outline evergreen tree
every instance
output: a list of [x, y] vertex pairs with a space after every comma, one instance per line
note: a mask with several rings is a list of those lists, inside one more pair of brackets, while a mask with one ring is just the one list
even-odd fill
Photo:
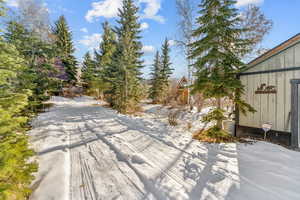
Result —
[[161, 73], [161, 89], [162, 99], [165, 100], [167, 96], [169, 87], [169, 80], [172, 74], [173, 69], [171, 67], [172, 64], [170, 60], [170, 49], [169, 40], [166, 38], [163, 45], [162, 46], [162, 56], [161, 60], [162, 64]]
[[172, 74], [172, 70], [173, 70], [171, 67], [172, 64], [170, 60], [170, 49], [169, 40], [166, 38], [162, 47], [162, 65], [161, 74], [163, 81], [166, 86], [169, 86], [169, 78], [170, 78]]
[[25, 59], [28, 67], [22, 77], [21, 87], [27, 88], [32, 90], [33, 94], [30, 98], [30, 104], [31, 110], [35, 110], [36, 107], [40, 106], [42, 101], [46, 100], [52, 93], [58, 91], [59, 81], [55, 76], [57, 72], [54, 67], [54, 59], [56, 54], [55, 51], [54, 44], [49, 41], [43, 41], [36, 34], [25, 29], [23, 25], [15, 21], [10, 21], [7, 25], [6, 33], [5, 31], [4, 35], [5, 41], [15, 46], [18, 51]]
[[99, 99], [103, 99], [103, 93], [107, 86], [107, 83], [104, 82], [99, 70], [99, 69], [97, 66], [97, 62], [93, 59], [89, 52], [85, 54], [82, 69], [82, 73], [81, 78], [84, 83], [86, 89], [86, 93], [91, 96], [93, 96]]
[[162, 93], [161, 88], [161, 84], [162, 76], [161, 78], [162, 67], [161, 58], [158, 50], [155, 55], [154, 62], [151, 74], [151, 82], [150, 93], [149, 97], [153, 100], [153, 103], [160, 103], [161, 101], [161, 95]]
[[139, 36], [140, 30], [140, 25], [138, 21], [138, 9], [135, 5], [134, 0], [123, 0], [123, 5], [119, 12], [119, 18], [118, 22], [120, 26], [116, 28], [116, 32], [118, 37], [118, 42], [116, 50], [113, 56], [112, 66], [117, 70], [114, 74], [114, 79], [112, 87], [111, 102], [113, 107], [119, 111], [124, 113], [129, 112], [134, 112], [137, 107], [141, 97], [141, 86], [140, 82], [141, 78], [141, 74], [140, 70], [143, 66], [142, 65], [143, 61], [141, 60], [142, 52], [142, 45], [140, 41], [139, 41], [141, 37]]
[[111, 82], [112, 78], [113, 78], [113, 74], [116, 70], [115, 69], [113, 65], [112, 67], [112, 57], [114, 54], [116, 50], [116, 36], [112, 29], [111, 28], [108, 22], [106, 22], [102, 24], [103, 30], [103, 35], [102, 40], [100, 44], [99, 53], [97, 52], [95, 53], [96, 57], [96, 61], [99, 75], [99, 78], [106, 82]]
[[92, 58], [89, 52], [87, 52], [84, 56], [84, 60], [83, 62], [81, 78], [84, 83], [87, 87], [90, 87], [91, 82], [94, 80], [95, 80], [96, 67], [96, 63], [95, 62]]
[[200, 5], [201, 9], [199, 12], [200, 16], [197, 20], [198, 28], [192, 33], [195, 40], [191, 45], [192, 50], [191, 54], [191, 58], [195, 60], [194, 66], [197, 70], [197, 78], [193, 86], [194, 91], [201, 92], [205, 98], [213, 98], [217, 100], [217, 107], [203, 118], [205, 122], [216, 122], [216, 125], [205, 132], [210, 136], [220, 138], [228, 136], [226, 132], [222, 130], [222, 120], [226, 119], [225, 112], [222, 108], [221, 103], [222, 98], [226, 97], [234, 101], [242, 111], [254, 111], [252, 107], [246, 103], [240, 98], [244, 88], [241, 82], [237, 77], [237, 75], [244, 66], [243, 62], [239, 58], [240, 53], [247, 50], [247, 46], [250, 41], [240, 38], [240, 37], [245, 30], [237, 27], [239, 21], [238, 12], [235, 6], [236, 0], [203, 0]]
[[[19, 77], [26, 68], [25, 63], [14, 46], [5, 42], [0, 35], [0, 199], [6, 200], [13, 199], [26, 200], [30, 194], [30, 184], [34, 177], [31, 173], [36, 172], [37, 166], [36, 164], [29, 161], [30, 157], [33, 155], [33, 151], [28, 148], [28, 137], [24, 134], [23, 125], [27, 120], [26, 118], [21, 116], [21, 113], [28, 103], [28, 96], [30, 95], [30, 91], [25, 89], [21, 89], [18, 87], [20, 78]], [[4, 16], [3, 1], [0, 0], [0, 16]]]
[[69, 82], [77, 82], [77, 66], [76, 68], [77, 63], [76, 59], [73, 55], [75, 51], [74, 46], [72, 40], [72, 34], [69, 29], [67, 22], [64, 16], [60, 16], [58, 20], [55, 22], [55, 26], [53, 30], [53, 34], [55, 35], [56, 39], [55, 44], [56, 42], [56, 47], [58, 55], [58, 56], [62, 61], [66, 69], [66, 72], [68, 75]]

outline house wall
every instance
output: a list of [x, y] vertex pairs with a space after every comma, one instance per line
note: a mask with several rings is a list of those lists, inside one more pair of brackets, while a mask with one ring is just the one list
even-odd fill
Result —
[[[263, 73], [243, 75], [240, 78], [245, 88], [245, 92], [243, 99], [257, 110], [257, 112], [253, 114], [249, 113], [245, 116], [241, 113], [239, 113], [239, 125], [242, 126], [257, 128], [261, 128], [261, 124], [269, 122], [272, 123], [273, 127], [272, 129], [278, 131], [287, 132], [291, 132], [291, 117], [290, 113], [291, 109], [291, 88], [290, 79], [300, 79], [300, 70], [293, 70], [291, 71], [286, 71], [267, 73]], [[295, 45], [294, 45], [278, 54], [256, 65], [247, 71], [245, 72], [256, 72], [300, 67], [300, 43]], [[255, 94], [255, 92], [261, 84], [265, 84], [268, 86], [276, 86], [277, 94]]]

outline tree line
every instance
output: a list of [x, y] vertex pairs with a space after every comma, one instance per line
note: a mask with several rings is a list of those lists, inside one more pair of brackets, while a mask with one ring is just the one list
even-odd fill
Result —
[[[34, 178], [32, 174], [37, 171], [38, 164], [29, 160], [35, 154], [29, 147], [26, 131], [30, 128], [29, 121], [40, 111], [43, 106], [43, 102], [49, 99], [51, 95], [58, 94], [61, 88], [76, 81], [77, 68], [76, 67], [77, 62], [74, 56], [74, 47], [72, 41], [72, 35], [67, 24], [66, 20], [62, 15], [51, 27], [45, 8], [41, 2], [30, 0], [20, 1], [19, 9], [18, 13], [11, 15], [7, 15], [7, 9], [3, 0], [0, 0], [0, 17], [2, 22], [0, 40], [0, 145], [0, 199], [27, 199], [31, 192], [29, 185]], [[60, 63], [63, 68], [58, 68]]]
[[[108, 22], [103, 23], [103, 36], [102, 41], [99, 46], [99, 50], [92, 55], [88, 52], [84, 57], [82, 72], [82, 79], [88, 91], [100, 93], [111, 106], [120, 112], [125, 113], [133, 113], [139, 109], [139, 104], [144, 95], [143, 79], [141, 69], [144, 67], [142, 57], [143, 56], [141, 39], [140, 35], [141, 31], [138, 16], [138, 9], [132, 0], [124, 0], [122, 8], [119, 11], [119, 20], [117, 20], [118, 26], [112, 28]], [[154, 102], [159, 103], [164, 99], [163, 95], [167, 93], [169, 83], [169, 79], [172, 73], [170, 57], [170, 48], [168, 39], [166, 39], [162, 47], [162, 56], [157, 52], [156, 62], [154, 66], [151, 83], [150, 96]]]
[[[0, 0], [0, 16], [4, 22], [0, 37], [0, 184], [0, 199], [27, 199], [31, 192], [29, 186], [33, 178], [33, 174], [37, 169], [37, 164], [28, 160], [34, 153], [29, 147], [26, 132], [29, 128], [28, 121], [38, 113], [43, 106], [43, 102], [53, 95], [58, 95], [63, 87], [75, 85], [78, 79], [77, 68], [79, 63], [74, 56], [75, 49], [72, 39], [72, 33], [64, 15], [51, 25], [46, 9], [39, 0], [26, 0], [20, 1], [18, 16], [7, 16], [4, 1]], [[192, 0], [176, 0], [182, 18], [181, 27], [183, 37], [176, 42], [184, 51], [183, 57], [188, 61], [189, 80], [188, 89], [194, 93], [201, 93], [205, 99], [215, 99], [218, 104], [202, 120], [213, 125], [201, 135], [219, 139], [226, 138], [230, 135], [223, 130], [222, 123], [228, 116], [221, 103], [221, 99], [228, 98], [243, 112], [254, 112], [254, 109], [241, 98], [245, 88], [236, 76], [247, 67], [244, 61], [245, 56], [251, 54], [257, 45], [272, 26], [256, 8], [242, 16], [235, 7], [236, 0], [202, 0], [199, 6], [197, 17], [193, 14]], [[123, 0], [122, 6], [119, 10], [117, 25], [113, 28], [107, 21], [102, 24], [103, 34], [99, 49], [85, 54], [82, 66], [81, 80], [87, 92], [105, 99], [113, 108], [122, 113], [133, 113], [139, 110], [139, 103], [143, 98], [150, 97], [153, 103], [164, 103], [167, 97], [173, 69], [170, 54], [170, 41], [166, 38], [161, 47], [161, 51], [157, 51], [154, 57], [149, 91], [145, 85], [145, 81], [142, 76], [142, 70], [144, 66], [141, 37], [141, 27], [138, 13], [139, 9], [133, 0]], [[263, 21], [263, 29], [257, 29], [258, 25], [259, 20]], [[248, 22], [257, 22], [255, 26]]]

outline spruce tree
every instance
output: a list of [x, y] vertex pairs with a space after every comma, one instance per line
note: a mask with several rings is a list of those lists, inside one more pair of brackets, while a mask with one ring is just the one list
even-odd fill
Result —
[[113, 31], [108, 22], [106, 22], [102, 24], [103, 30], [103, 35], [102, 40], [99, 46], [99, 52], [96, 52], [96, 62], [99, 75], [99, 78], [106, 82], [111, 83], [113, 77], [113, 73], [117, 70], [112, 65], [112, 57], [114, 54], [116, 50], [116, 35]]
[[161, 97], [164, 101], [167, 97], [167, 96], [169, 88], [169, 80], [172, 74], [173, 69], [172, 68], [171, 66], [172, 64], [170, 60], [170, 54], [171, 48], [170, 50], [169, 40], [166, 38], [162, 46], [162, 52], [161, 61], [162, 65], [161, 72], [161, 91], [162, 97]]
[[225, 110], [222, 109], [221, 100], [226, 97], [234, 101], [242, 111], [254, 111], [252, 107], [241, 99], [241, 95], [244, 89], [244, 87], [239, 79], [237, 79], [237, 75], [245, 65], [239, 58], [240, 52], [247, 51], [246, 47], [250, 42], [240, 37], [245, 30], [237, 27], [239, 21], [238, 12], [235, 6], [236, 0], [203, 0], [200, 6], [201, 10], [199, 12], [200, 15], [197, 21], [198, 28], [193, 32], [194, 42], [190, 45], [192, 49], [191, 59], [195, 59], [194, 66], [197, 70], [197, 77], [193, 87], [193, 91], [202, 93], [205, 99], [216, 99], [217, 105], [215, 109], [214, 109], [204, 117], [203, 121], [208, 122], [215, 122], [215, 125], [205, 132], [207, 135], [219, 138], [229, 136], [222, 128], [222, 120], [226, 119]]
[[54, 44], [48, 41], [43, 41], [33, 32], [28, 31], [23, 25], [15, 21], [11, 21], [7, 23], [7, 28], [3, 36], [6, 42], [11, 44], [15, 46], [18, 51], [25, 59], [26, 63], [29, 67], [25, 70], [25, 72], [21, 78], [22, 80], [21, 84], [26, 88], [33, 90], [33, 95], [30, 96], [30, 103], [29, 107], [33, 111], [42, 104], [41, 102], [49, 98], [49, 96], [58, 90], [59, 80], [55, 78], [57, 72], [54, 66], [54, 60], [56, 53], [55, 49]]
[[96, 67], [96, 63], [95, 62], [92, 58], [89, 52], [87, 52], [84, 56], [84, 61], [83, 61], [81, 78], [84, 83], [87, 87], [88, 87], [92, 86], [90, 85], [93, 80], [95, 80]]
[[[29, 149], [27, 136], [24, 132], [23, 125], [27, 122], [27, 118], [22, 116], [22, 112], [28, 103], [28, 97], [31, 93], [30, 90], [19, 88], [19, 82], [23, 73], [26, 68], [25, 62], [14, 46], [5, 42], [2, 36], [0, 36], [0, 198], [5, 200], [14, 199], [24, 200], [28, 198], [30, 194], [30, 184], [34, 177], [32, 175], [37, 169], [37, 165], [29, 160], [33, 153], [33, 151]], [[4, 16], [3, 5], [3, 1], [0, 0], [0, 16]]]
[[114, 78], [111, 97], [113, 107], [119, 111], [124, 113], [131, 112], [135, 111], [142, 95], [141, 86], [140, 79], [141, 81], [141, 74], [140, 69], [143, 67], [141, 58], [143, 54], [142, 51], [142, 45], [140, 41], [140, 25], [138, 21], [138, 9], [135, 5], [134, 0], [123, 0], [123, 4], [121, 9], [119, 9], [119, 20], [117, 21], [119, 25], [115, 30], [117, 34], [118, 38], [118, 42], [116, 50], [113, 56], [112, 66], [117, 70], [114, 73]]
[[162, 54], [161, 59], [162, 65], [161, 74], [163, 81], [163, 83], [167, 86], [169, 86], [169, 78], [171, 77], [172, 73], [173, 70], [171, 66], [172, 64], [170, 60], [170, 54], [171, 48], [170, 50], [169, 40], [166, 38], [163, 45], [162, 46]]
[[153, 66], [151, 74], [151, 84], [149, 97], [152, 99], [153, 103], [160, 103], [161, 101], [161, 95], [162, 93], [161, 88], [162, 84], [161, 86], [162, 79], [161, 74], [162, 68], [161, 59], [159, 51], [157, 51], [155, 55]]
[[56, 48], [58, 55], [58, 56], [62, 61], [65, 67], [66, 71], [68, 75], [68, 81], [71, 82], [77, 82], [77, 66], [76, 68], [77, 63], [76, 59], [73, 54], [74, 54], [75, 50], [72, 40], [72, 34], [70, 30], [66, 20], [64, 16], [60, 16], [58, 20], [55, 23], [54, 30], [53, 28], [53, 33], [55, 36], [55, 40]]

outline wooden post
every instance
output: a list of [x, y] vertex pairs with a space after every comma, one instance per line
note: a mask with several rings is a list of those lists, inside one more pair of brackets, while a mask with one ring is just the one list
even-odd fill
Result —
[[299, 148], [299, 125], [299, 102], [299, 89], [300, 79], [293, 79], [290, 81], [291, 85], [291, 126], [291, 146], [295, 148]]

